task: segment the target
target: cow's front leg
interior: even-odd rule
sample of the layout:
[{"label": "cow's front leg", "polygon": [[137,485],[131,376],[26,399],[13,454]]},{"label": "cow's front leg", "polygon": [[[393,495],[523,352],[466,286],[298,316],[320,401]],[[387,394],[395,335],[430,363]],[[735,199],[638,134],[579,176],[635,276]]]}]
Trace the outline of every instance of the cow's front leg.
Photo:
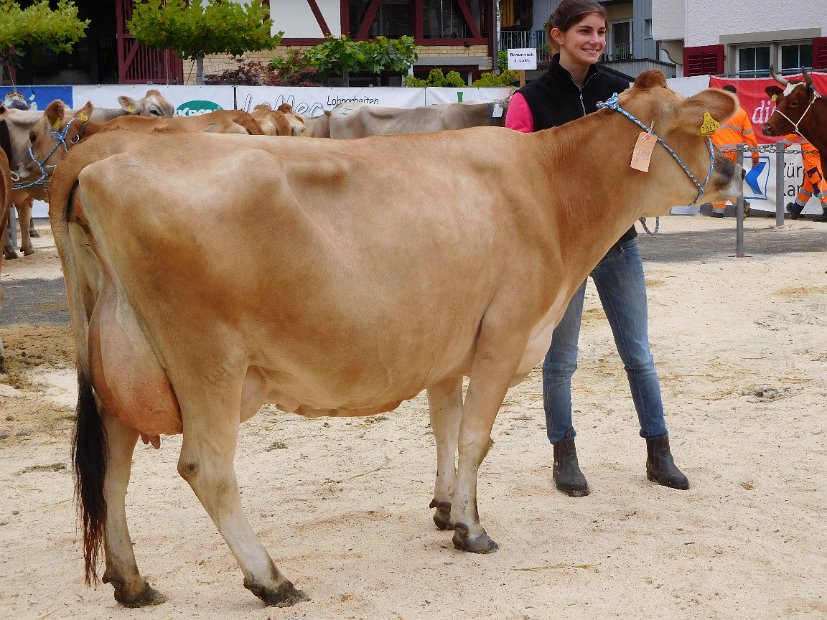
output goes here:
[{"label": "cow's front leg", "polygon": [[18,257],[16,250],[11,242],[10,231],[10,215],[2,235],[3,253],[5,260],[10,260],[17,259]]},{"label": "cow's front leg", "polygon": [[186,407],[182,405],[184,438],[178,465],[179,474],[187,481],[210,516],[236,558],[244,576],[244,586],[269,605],[284,607],[309,599],[281,574],[251,528],[243,512],[233,463],[236,446],[239,421],[237,416],[223,416],[215,411],[201,410],[201,416],[188,416]]},{"label": "cow's front leg", "polygon": [[462,377],[450,379],[429,387],[427,391],[431,426],[434,434],[437,452],[437,468],[433,499],[430,504],[430,508],[437,508],[432,519],[440,530],[451,530],[454,526],[450,518],[452,493],[455,487],[456,473],[456,451],[462,414]]},{"label": "cow's front leg", "polygon": [[124,425],[111,415],[100,412],[107,435],[108,459],[104,487],[104,495],[107,505],[104,544],[106,568],[103,577],[103,582],[113,584],[115,599],[127,607],[139,607],[163,603],[166,599],[162,594],[152,588],[139,573],[127,524],[125,509],[125,498],[130,477],[132,456],[137,439],[138,433]]},{"label": "cow's front leg", "polygon": [[477,506],[477,480],[479,468],[492,444],[491,435],[493,424],[525,346],[515,346],[515,337],[496,338],[488,335],[484,326],[477,343],[477,349],[464,402],[458,442],[458,468],[456,488],[453,495],[451,518],[454,524],[453,544],[459,549],[479,553],[491,553],[499,547],[487,534],[480,522]]}]

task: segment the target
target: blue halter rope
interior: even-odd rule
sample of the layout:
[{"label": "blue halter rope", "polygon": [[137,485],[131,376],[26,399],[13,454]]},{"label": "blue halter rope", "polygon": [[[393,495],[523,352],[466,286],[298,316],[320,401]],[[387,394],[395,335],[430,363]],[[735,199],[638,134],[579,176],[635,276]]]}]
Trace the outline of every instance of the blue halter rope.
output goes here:
[{"label": "blue halter rope", "polygon": [[[33,181],[25,182],[12,183],[12,189],[25,189],[37,186],[48,186],[47,180],[50,175],[45,164],[59,147],[63,145],[64,151],[68,152],[69,148],[66,139],[70,128],[78,117],[73,117],[61,131],[52,131],[51,136],[56,142],[52,148],[42,160],[39,160],[35,157],[32,146],[28,150],[28,154],[31,159],[38,167],[41,173],[40,177]],[[78,134],[71,140],[72,144],[77,143],[80,139],[80,134]]]},{"label": "blue halter rope", "polygon": [[636,124],[648,133],[652,133],[655,137],[658,143],[668,152],[687,175],[698,191],[696,197],[689,205],[694,205],[703,193],[711,177],[713,171],[715,156],[711,138],[707,137],[707,144],[709,151],[711,160],[709,169],[703,183],[699,183],[696,178],[683,161],[666,142],[651,130],[651,129],[620,106],[618,99],[618,93],[614,93],[607,101],[597,103],[597,108],[607,108],[611,110],[617,111]]}]

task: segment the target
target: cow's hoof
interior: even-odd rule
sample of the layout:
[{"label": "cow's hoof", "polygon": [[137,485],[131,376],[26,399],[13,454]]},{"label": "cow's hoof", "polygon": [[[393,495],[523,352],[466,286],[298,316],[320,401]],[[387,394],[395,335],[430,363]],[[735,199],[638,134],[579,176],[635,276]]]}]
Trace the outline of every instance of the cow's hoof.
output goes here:
[{"label": "cow's hoof", "polygon": [[36,251],[32,248],[21,248],[21,250],[24,254],[24,256],[28,256],[33,254]]},{"label": "cow's hoof", "polygon": [[435,525],[441,530],[450,530],[454,529],[454,525],[450,518],[451,506],[451,502],[437,502],[435,499],[431,501],[429,508],[436,508],[433,518]]},{"label": "cow's hoof", "polygon": [[4,258],[7,260],[13,260],[18,258],[17,254],[16,252],[4,251]]},{"label": "cow's hoof", "polygon": [[260,585],[248,582],[245,578],[244,586],[269,606],[284,607],[288,607],[298,603],[311,600],[300,590],[296,589],[290,581],[286,581],[275,590],[270,590]]},{"label": "cow's hoof", "polygon": [[454,546],[458,549],[474,553],[492,553],[498,549],[497,543],[490,538],[484,530],[479,535],[472,539],[468,537],[468,527],[460,522],[455,525],[455,531],[452,540]]},{"label": "cow's hoof", "polygon": [[137,596],[131,597],[125,595],[116,589],[114,595],[116,600],[125,607],[130,608],[137,608],[162,604],[167,600],[165,596],[153,588],[146,582],[145,587]]},{"label": "cow's hoof", "polygon": [[39,232],[35,229],[34,228],[30,228],[29,234],[31,238],[40,238],[41,236]]}]

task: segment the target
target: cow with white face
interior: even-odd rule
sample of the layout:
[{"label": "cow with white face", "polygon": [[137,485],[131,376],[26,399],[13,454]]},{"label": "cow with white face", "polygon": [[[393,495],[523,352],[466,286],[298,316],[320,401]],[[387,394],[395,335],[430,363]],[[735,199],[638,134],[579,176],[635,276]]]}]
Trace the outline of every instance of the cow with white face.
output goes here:
[{"label": "cow with white face", "polygon": [[[344,141],[200,134],[186,136],[100,133],[72,148],[56,171],[50,193],[50,215],[63,266],[77,349],[79,396],[73,459],[83,527],[86,578],[95,581],[99,549],[105,553],[104,581],[113,584],[116,599],[129,606],[157,604],[165,599],[139,573],[127,526],[125,500],[134,446],[141,435],[158,445],[160,434],[183,433],[177,471],[190,485],[239,562],[246,587],[268,604],[286,606],[307,598],[276,567],[243,514],[234,466],[239,423],[253,416],[265,402],[304,416],[360,416],[389,411],[426,388],[437,451],[437,473],[432,503],[436,525],[453,531],[453,545],[468,552],[487,553],[498,548],[481,524],[477,506],[477,474],[491,443],[491,427],[508,388],[540,362],[571,295],[619,236],[640,217],[661,215],[696,198],[715,202],[737,195],[744,170],[716,153],[699,131],[707,114],[722,122],[737,110],[734,96],[712,88],[686,100],[667,88],[660,72],[646,72],[609,108],[557,128],[526,134],[494,127]],[[656,132],[671,149],[655,147],[647,173],[629,167],[629,157],[642,129],[630,117]],[[238,247],[245,247],[244,265],[238,265]],[[471,381],[463,399],[463,376]],[[186,241],[172,231],[187,230]]]},{"label": "cow with white face", "polygon": [[803,81],[790,81],[777,75],[773,70],[771,75],[783,86],[783,90],[778,86],[768,86],[765,90],[775,103],[775,109],[761,129],[766,136],[782,137],[791,133],[797,133],[809,141],[819,152],[821,159],[821,167],[824,171],[827,148],[827,101],[815,90],[811,76],[802,69]]}]

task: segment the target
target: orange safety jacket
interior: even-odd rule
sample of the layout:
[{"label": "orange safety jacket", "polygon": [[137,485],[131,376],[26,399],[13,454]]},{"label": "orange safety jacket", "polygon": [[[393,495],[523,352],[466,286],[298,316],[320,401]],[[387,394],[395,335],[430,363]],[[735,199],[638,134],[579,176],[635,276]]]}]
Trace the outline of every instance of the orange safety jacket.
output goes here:
[{"label": "orange safety jacket", "polygon": [[[712,141],[714,145],[723,151],[725,156],[734,161],[737,155],[735,149],[738,144],[745,144],[752,147],[757,147],[758,145],[749,117],[743,108],[739,107],[734,116],[719,127],[712,136]],[[752,151],[749,155],[752,159],[753,165],[758,164],[759,156],[758,151]],[[747,155],[745,151],[745,159]]]},{"label": "orange safety jacket", "polygon": [[821,164],[820,155],[813,145],[802,136],[795,133],[785,135],[783,141],[786,148],[793,145],[799,146],[802,153],[802,162],[805,171],[817,168],[821,173]]}]

